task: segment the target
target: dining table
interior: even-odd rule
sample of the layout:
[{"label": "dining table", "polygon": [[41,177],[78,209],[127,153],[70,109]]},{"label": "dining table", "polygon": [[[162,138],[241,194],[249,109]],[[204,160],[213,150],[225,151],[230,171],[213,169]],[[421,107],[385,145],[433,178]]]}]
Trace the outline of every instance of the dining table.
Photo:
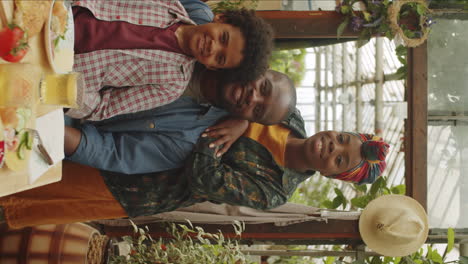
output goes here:
[{"label": "dining table", "polygon": [[[62,159],[55,159],[53,164],[45,166],[44,172],[42,172],[33,179],[31,179],[31,175],[38,172],[34,172],[35,164],[30,164],[23,169],[16,171],[11,170],[4,164],[0,169],[0,197],[60,181],[62,176]],[[43,120],[40,122],[46,122],[47,129],[52,130],[61,134],[53,139],[47,138],[53,136],[46,132],[42,132],[40,136],[46,141],[53,140],[56,146],[63,146],[64,121],[62,105],[47,105],[42,103],[37,92],[30,107],[32,111],[32,117],[33,123],[46,116],[50,119]],[[39,71],[42,76],[56,73],[48,58],[45,41],[48,41],[45,32],[48,23],[44,23],[41,32],[28,40],[29,50],[23,59],[18,63],[13,64],[19,69],[23,67],[33,67]],[[0,0],[0,29],[2,29],[8,24],[12,22],[15,10],[15,1],[6,1]],[[0,59],[0,66],[11,66],[11,63]],[[73,65],[73,56],[67,56],[68,65]],[[35,159],[29,159],[28,163],[37,162],[46,162]],[[67,29],[73,31],[73,25]],[[0,78],[8,78],[8,76],[0,76]],[[31,89],[39,89],[34,85]],[[52,112],[57,114],[49,116]],[[63,156],[63,148],[60,150]],[[45,164],[37,164],[43,167]],[[53,13],[49,11],[47,15]],[[72,10],[68,10],[70,14]],[[38,151],[34,149],[31,151]]]}]

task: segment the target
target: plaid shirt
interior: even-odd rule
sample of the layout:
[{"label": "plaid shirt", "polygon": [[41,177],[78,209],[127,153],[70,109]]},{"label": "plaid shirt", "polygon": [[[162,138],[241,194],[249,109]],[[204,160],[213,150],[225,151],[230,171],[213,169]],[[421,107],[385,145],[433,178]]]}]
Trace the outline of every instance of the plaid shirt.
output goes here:
[{"label": "plaid shirt", "polygon": [[[74,62],[74,71],[83,73],[83,81],[79,85],[78,102],[80,109],[70,109],[66,114],[74,118],[85,118],[96,121],[106,119],[116,115],[136,112],[149,109],[172,102],[182,94],[190,79],[194,67],[195,59],[186,55],[154,49],[137,49],[133,50],[101,50],[75,55]],[[165,28],[179,22],[190,24],[195,24],[188,16],[184,8],[177,0],[101,1],[75,1],[74,4],[89,9],[97,19],[108,21],[125,21],[133,24]]]},{"label": "plaid shirt", "polygon": [[[214,154],[214,150],[207,146],[212,139],[201,138],[185,168],[157,173],[131,175],[100,171],[109,189],[126,211],[130,217],[155,214],[172,210],[208,200],[214,202],[246,206],[258,209],[265,209],[277,207],[285,203],[299,184],[310,176],[310,174],[303,174],[282,167],[275,162],[270,152],[261,144],[249,138],[241,137],[236,142],[222,158],[217,158]],[[305,138],[304,122],[297,111],[284,123],[299,136]]]}]

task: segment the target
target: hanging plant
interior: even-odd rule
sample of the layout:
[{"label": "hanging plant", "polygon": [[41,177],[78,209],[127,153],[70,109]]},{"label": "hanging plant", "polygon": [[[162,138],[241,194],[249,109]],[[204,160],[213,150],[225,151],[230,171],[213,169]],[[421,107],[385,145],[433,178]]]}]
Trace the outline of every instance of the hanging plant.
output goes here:
[{"label": "hanging plant", "polygon": [[[359,32],[359,37],[358,46],[360,47],[367,43],[373,35],[384,36],[390,39],[398,38],[402,40],[407,47],[414,47],[420,45],[426,40],[429,32],[429,26],[433,23],[429,16],[430,11],[427,6],[425,0],[399,0],[395,1],[383,0],[344,0],[336,7],[336,11],[344,16],[344,21],[338,26],[337,33],[338,38],[342,35],[345,29],[350,26],[354,32]],[[357,6],[361,6],[362,11],[356,11]]]}]

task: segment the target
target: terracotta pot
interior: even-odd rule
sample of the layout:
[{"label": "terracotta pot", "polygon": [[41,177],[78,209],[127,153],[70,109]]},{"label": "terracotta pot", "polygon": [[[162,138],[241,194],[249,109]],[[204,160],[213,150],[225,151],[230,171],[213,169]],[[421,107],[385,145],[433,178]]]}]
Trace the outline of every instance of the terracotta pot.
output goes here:
[{"label": "terracotta pot", "polygon": [[102,263],[102,259],[97,261],[95,260],[89,261],[87,257],[89,249],[89,245],[94,243],[95,238],[101,237],[96,229],[86,225],[79,223],[60,225],[45,225],[17,230],[9,230],[0,232],[0,264],[53,264],[89,264]]}]

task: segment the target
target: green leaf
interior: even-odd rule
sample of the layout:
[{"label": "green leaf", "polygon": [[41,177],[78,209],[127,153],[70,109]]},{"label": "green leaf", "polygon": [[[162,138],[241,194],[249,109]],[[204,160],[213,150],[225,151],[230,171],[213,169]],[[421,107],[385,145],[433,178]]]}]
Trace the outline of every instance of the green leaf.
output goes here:
[{"label": "green leaf", "polygon": [[370,264],[382,264],[382,261],[380,257],[379,256],[375,256],[374,258],[373,256]]},{"label": "green leaf", "polygon": [[432,253],[431,260],[435,261],[434,262],[442,264],[444,262],[442,256],[436,251],[438,250],[433,250]]},{"label": "green leaf", "polygon": [[390,263],[391,261],[393,264],[394,261],[392,257],[384,257],[383,259],[383,263],[386,264]]},{"label": "green leaf", "polygon": [[408,29],[404,29],[403,31],[405,35],[409,38],[413,38],[415,37],[415,33],[412,31]]},{"label": "green leaf", "polygon": [[397,57],[401,64],[406,65],[407,64],[407,60],[406,60],[405,56],[399,56]]},{"label": "green leaf", "polygon": [[453,228],[448,228],[447,233],[447,248],[446,253],[449,253],[453,248],[455,240],[455,234]]},{"label": "green leaf", "polygon": [[[334,188],[335,194],[338,196],[335,199],[339,197],[340,205],[342,204],[343,206],[343,208],[345,208],[347,204],[347,200],[343,193],[342,192],[339,188]],[[336,203],[338,203],[337,201]]]},{"label": "green leaf", "polygon": [[468,257],[466,256],[460,256],[459,259],[459,264],[468,264]]},{"label": "green leaf", "polygon": [[427,248],[427,255],[425,255],[429,258],[433,257],[432,256],[432,252],[436,250],[432,248],[432,244],[430,245],[428,245]]},{"label": "green leaf", "polygon": [[406,185],[402,184],[400,185],[399,185],[391,187],[391,193],[396,194],[400,194],[404,195],[406,192]]},{"label": "green leaf", "polygon": [[335,260],[335,257],[329,257],[331,256],[327,257],[326,258],[324,262],[324,264],[333,264]]},{"label": "green leaf", "polygon": [[394,264],[399,264],[402,258],[400,257],[395,257],[394,260]]},{"label": "green leaf", "polygon": [[384,180],[383,177],[379,177],[371,186],[370,191],[370,195],[375,196],[381,187]]},{"label": "green leaf", "polygon": [[397,79],[401,80],[406,78],[407,74],[407,67],[405,66],[403,66],[399,68],[396,73],[397,77]]},{"label": "green leaf", "polygon": [[342,196],[338,196],[334,198],[332,204],[332,209],[335,209],[339,207],[344,201],[343,197]]},{"label": "green leaf", "polygon": [[396,54],[399,56],[403,56],[402,55],[406,56],[407,54],[407,49],[404,45],[400,45],[394,50],[396,50]]},{"label": "green leaf", "polygon": [[356,190],[364,193],[367,192],[367,185],[365,184],[360,185],[354,184],[354,187]]},{"label": "green leaf", "polygon": [[346,14],[350,13],[351,9],[352,8],[348,5],[342,5],[340,10],[342,14]]},{"label": "green leaf", "polygon": [[340,37],[343,33],[347,26],[349,22],[349,17],[348,17],[338,26],[337,31],[337,38],[339,39]]},{"label": "green leaf", "polygon": [[322,202],[322,206],[326,208],[331,209],[333,208],[333,202],[330,200],[326,200]]},{"label": "green leaf", "polygon": [[370,201],[371,200],[369,196],[367,195],[363,195],[365,196],[358,197],[351,199],[351,203],[354,207],[361,208],[365,208],[366,206]]},{"label": "green leaf", "polygon": [[369,12],[363,11],[362,14],[364,15],[364,19],[368,22],[370,22],[372,18],[371,14]]},{"label": "green leaf", "polygon": [[418,3],[416,7],[416,11],[420,16],[424,16],[426,13],[426,9],[423,5],[419,4]]},{"label": "green leaf", "polygon": [[390,31],[385,31],[385,36],[390,40],[392,40],[394,38],[394,34]]},{"label": "green leaf", "polygon": [[408,256],[406,256],[401,259],[401,263],[405,263],[410,264],[416,263]]},{"label": "green leaf", "polygon": [[334,188],[334,191],[337,196],[345,198],[344,197],[344,196],[342,192],[339,188]]}]

